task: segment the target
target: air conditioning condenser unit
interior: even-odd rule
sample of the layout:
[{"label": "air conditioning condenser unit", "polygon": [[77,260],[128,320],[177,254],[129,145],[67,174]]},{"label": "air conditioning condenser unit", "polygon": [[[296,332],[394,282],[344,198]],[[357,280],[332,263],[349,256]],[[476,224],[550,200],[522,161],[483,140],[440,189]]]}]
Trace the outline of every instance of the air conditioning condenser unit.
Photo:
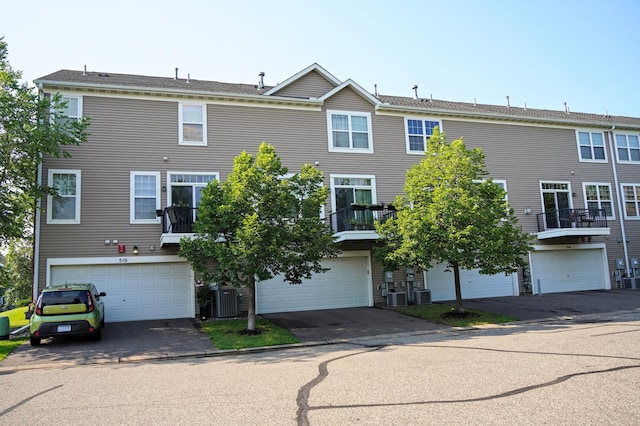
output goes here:
[{"label": "air conditioning condenser unit", "polygon": [[415,304],[418,305],[427,304],[431,304],[431,297],[430,290],[414,290],[413,295],[413,299]]},{"label": "air conditioning condenser unit", "polygon": [[390,307],[407,306],[407,293],[405,292],[389,292],[387,296],[387,306]]}]

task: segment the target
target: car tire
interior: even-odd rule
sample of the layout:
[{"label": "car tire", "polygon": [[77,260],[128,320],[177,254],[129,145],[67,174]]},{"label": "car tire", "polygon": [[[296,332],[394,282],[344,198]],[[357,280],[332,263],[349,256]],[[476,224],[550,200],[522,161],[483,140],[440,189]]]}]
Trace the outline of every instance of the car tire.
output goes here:
[{"label": "car tire", "polygon": [[41,338],[37,337],[30,336],[30,345],[33,346],[40,346],[41,342]]},{"label": "car tire", "polygon": [[92,340],[97,341],[101,341],[102,339],[102,329],[100,328],[96,330],[92,336]]}]

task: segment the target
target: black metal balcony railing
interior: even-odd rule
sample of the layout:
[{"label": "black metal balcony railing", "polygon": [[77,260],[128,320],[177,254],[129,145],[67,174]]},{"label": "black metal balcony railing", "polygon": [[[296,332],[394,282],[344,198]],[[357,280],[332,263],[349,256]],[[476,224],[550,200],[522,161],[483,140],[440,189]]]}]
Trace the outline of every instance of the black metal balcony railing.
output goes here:
[{"label": "black metal balcony railing", "polygon": [[193,225],[196,208],[187,206],[186,207],[182,207],[170,206],[172,207],[167,207],[163,210],[157,210],[156,213],[158,216],[162,216],[162,233],[166,234],[169,233],[193,233]]},{"label": "black metal balcony railing", "polygon": [[[375,221],[379,221],[383,222],[389,218],[396,216],[396,211],[394,207],[389,205],[354,205],[339,210],[329,216],[329,222],[333,232],[354,231],[366,231],[375,230]],[[180,207],[172,206],[156,211],[157,216],[162,216],[162,234],[188,233],[194,233],[193,224],[197,208],[189,207]]]},{"label": "black metal balcony railing", "polygon": [[569,228],[607,228],[606,210],[602,209],[560,209],[538,214],[537,217],[538,232],[546,231],[550,229]]},{"label": "black metal balcony railing", "polygon": [[353,231],[360,231],[375,230],[375,221],[383,222],[388,219],[396,216],[396,210],[393,206],[387,205],[351,205],[351,206],[341,209],[333,213],[329,216],[329,222],[334,232]]}]

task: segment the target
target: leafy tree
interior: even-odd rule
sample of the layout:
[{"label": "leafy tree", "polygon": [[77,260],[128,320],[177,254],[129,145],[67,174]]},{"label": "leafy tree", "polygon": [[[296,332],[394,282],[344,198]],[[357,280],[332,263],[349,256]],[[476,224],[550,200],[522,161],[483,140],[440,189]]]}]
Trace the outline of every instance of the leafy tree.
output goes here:
[{"label": "leafy tree", "polygon": [[45,155],[58,157],[70,155],[60,147],[67,145],[77,145],[86,141],[88,121],[84,119],[79,121],[67,120],[64,114],[65,104],[59,94],[51,97],[40,96],[35,89],[18,82],[23,74],[12,69],[7,59],[8,53],[6,42],[0,37],[0,244],[6,244],[11,238],[21,238],[29,234],[35,200],[46,194],[55,194],[55,189],[38,184],[36,178],[38,166]]},{"label": "leafy tree", "polygon": [[444,134],[435,129],[433,135],[428,141],[425,159],[408,170],[403,195],[397,197],[395,204],[398,209],[397,218],[377,224],[381,244],[374,255],[386,265],[394,269],[401,265],[413,265],[425,270],[430,268],[435,261],[449,265],[454,274],[457,313],[464,313],[460,282],[460,269],[478,269],[483,274],[511,273],[526,264],[524,258],[531,248],[528,235],[522,231],[512,210],[504,198],[506,194],[501,186],[488,179],[484,161],[485,157],[480,148],[468,150],[461,138],[448,143]]},{"label": "leafy tree", "polygon": [[194,228],[196,232],[195,238],[191,239],[184,237],[180,242],[179,254],[189,260],[193,268],[205,282],[213,282],[247,288],[249,306],[247,331],[255,331],[255,304],[254,299],[256,283],[283,274],[284,280],[292,284],[301,284],[302,280],[310,278],[311,274],[326,271],[319,262],[324,257],[334,257],[337,253],[331,231],[319,216],[320,209],[327,196],[327,188],[322,186],[322,173],[311,165],[304,165],[299,173],[287,178],[287,169],[283,166],[272,145],[262,142],[256,156],[243,152],[235,158],[233,170],[225,182],[212,181],[203,191]]},{"label": "leafy tree", "polygon": [[30,239],[12,241],[8,246],[8,250],[3,268],[0,268],[0,288],[4,288],[8,303],[15,306],[20,299],[32,299],[32,247]]}]

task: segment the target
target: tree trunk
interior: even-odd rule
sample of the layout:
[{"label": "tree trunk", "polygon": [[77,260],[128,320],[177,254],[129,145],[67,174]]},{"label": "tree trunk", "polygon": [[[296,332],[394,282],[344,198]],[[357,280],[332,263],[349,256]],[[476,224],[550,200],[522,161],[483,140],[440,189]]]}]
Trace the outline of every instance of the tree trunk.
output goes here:
[{"label": "tree trunk", "polygon": [[255,313],[255,304],[254,300],[255,288],[255,279],[251,279],[247,286],[248,300],[248,320],[247,331],[254,331],[255,329],[256,318]]},{"label": "tree trunk", "polygon": [[456,297],[456,313],[464,314],[464,310],[461,292],[460,275],[459,266],[457,263],[453,263],[454,276],[454,280]]}]

